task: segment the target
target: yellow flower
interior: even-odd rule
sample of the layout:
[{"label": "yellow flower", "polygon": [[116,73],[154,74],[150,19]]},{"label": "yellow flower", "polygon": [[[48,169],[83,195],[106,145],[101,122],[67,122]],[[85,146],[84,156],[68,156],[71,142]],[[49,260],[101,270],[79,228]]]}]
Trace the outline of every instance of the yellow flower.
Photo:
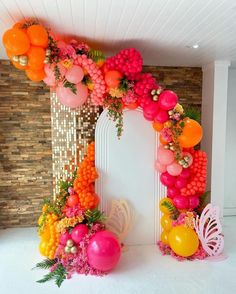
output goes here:
[{"label": "yellow flower", "polygon": [[73,61],[69,59],[64,59],[66,60],[61,61],[61,65],[68,69],[72,67],[73,63]]},{"label": "yellow flower", "polygon": [[188,212],[186,213],[185,222],[185,226],[190,228],[194,229],[194,214],[192,212]]},{"label": "yellow flower", "polygon": [[178,103],[177,103],[174,109],[174,111],[179,113],[181,114],[185,113],[184,112],[182,105],[181,105]]},{"label": "yellow flower", "polygon": [[115,97],[119,98],[123,97],[124,93],[123,91],[117,88],[112,88],[109,90],[109,94],[113,97]]},{"label": "yellow flower", "polygon": [[68,218],[66,217],[60,220],[57,225],[57,230],[58,232],[62,232],[66,230],[66,228],[70,227],[74,227],[77,223],[81,223],[84,219],[85,218],[81,216],[77,216],[77,217]]}]

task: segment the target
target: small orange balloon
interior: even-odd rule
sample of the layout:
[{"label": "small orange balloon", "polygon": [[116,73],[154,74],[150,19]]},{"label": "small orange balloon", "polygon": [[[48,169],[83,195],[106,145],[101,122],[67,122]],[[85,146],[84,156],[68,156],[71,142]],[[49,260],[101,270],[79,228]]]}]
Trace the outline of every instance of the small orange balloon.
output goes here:
[{"label": "small orange balloon", "polygon": [[125,104],[125,105],[128,109],[133,110],[137,108],[138,107],[138,103],[136,102],[132,102],[134,103]]},{"label": "small orange balloon", "polygon": [[203,133],[201,125],[196,121],[188,118],[184,120],[184,125],[182,133],[178,138],[179,144],[180,142],[181,147],[186,148],[194,147],[196,145],[201,141]]},{"label": "small orange balloon", "polygon": [[15,28],[13,28],[6,31],[3,36],[3,43],[6,48],[6,49],[10,51],[16,55],[20,55],[25,53],[29,50],[30,44],[30,43],[29,39],[27,35],[23,30]]},{"label": "small orange balloon", "polygon": [[27,54],[28,56],[28,64],[31,69],[36,70],[42,69],[44,67],[45,53],[45,49],[44,49],[41,47],[31,46],[30,49]]},{"label": "small orange balloon", "polygon": [[27,66],[23,66],[17,62],[12,61],[12,63],[14,66],[16,68],[20,70],[25,70],[29,67]]},{"label": "small orange balloon", "polygon": [[162,135],[160,135],[159,138],[160,143],[163,145],[169,144],[168,143],[168,142],[164,140]]},{"label": "small orange balloon", "polygon": [[26,74],[29,79],[33,81],[38,82],[44,79],[45,75],[44,69],[37,70],[33,70],[30,68],[28,69],[26,69]]},{"label": "small orange balloon", "polygon": [[111,88],[117,88],[119,86],[122,76],[122,74],[118,71],[114,70],[110,70],[105,73],[105,81],[107,86]]},{"label": "small orange balloon", "polygon": [[46,30],[43,26],[39,25],[33,25],[29,27],[28,26],[27,33],[28,34],[30,41],[30,43],[35,46],[39,46],[45,48],[48,46],[48,34]]},{"label": "small orange balloon", "polygon": [[152,125],[155,131],[159,132],[163,129],[164,125],[162,123],[158,122],[156,122],[154,121]]},{"label": "small orange balloon", "polygon": [[169,239],[168,241],[169,233],[170,232],[168,232],[164,230],[163,230],[161,234],[160,239],[164,244],[169,245]]},{"label": "small orange balloon", "polygon": [[10,60],[11,60],[14,55],[15,55],[12,51],[8,50],[6,50],[7,55]]}]

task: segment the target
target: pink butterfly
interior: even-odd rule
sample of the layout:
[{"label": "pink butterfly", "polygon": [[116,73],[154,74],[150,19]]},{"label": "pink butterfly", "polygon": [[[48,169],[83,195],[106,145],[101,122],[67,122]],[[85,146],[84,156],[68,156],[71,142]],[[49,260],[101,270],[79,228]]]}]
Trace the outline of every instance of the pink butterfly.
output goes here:
[{"label": "pink butterfly", "polygon": [[204,209],[199,219],[199,216],[197,216],[194,222],[194,226],[200,240],[203,248],[207,253],[210,256],[218,256],[223,252],[224,244],[224,238],[222,234],[222,227],[220,222],[219,211],[219,207],[208,204]]}]

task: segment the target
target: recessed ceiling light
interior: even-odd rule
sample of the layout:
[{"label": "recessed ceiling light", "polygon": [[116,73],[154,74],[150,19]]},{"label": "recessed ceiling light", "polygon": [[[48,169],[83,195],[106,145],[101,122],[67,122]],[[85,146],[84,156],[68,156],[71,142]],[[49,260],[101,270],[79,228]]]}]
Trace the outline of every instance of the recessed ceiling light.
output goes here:
[{"label": "recessed ceiling light", "polygon": [[191,46],[193,47],[191,48],[195,49],[198,49],[199,48],[199,44],[195,44]]}]

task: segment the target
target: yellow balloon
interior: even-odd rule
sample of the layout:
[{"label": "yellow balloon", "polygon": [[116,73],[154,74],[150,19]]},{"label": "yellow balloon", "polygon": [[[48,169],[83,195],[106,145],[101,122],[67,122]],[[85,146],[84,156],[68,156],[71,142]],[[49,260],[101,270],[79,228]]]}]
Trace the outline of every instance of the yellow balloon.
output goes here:
[{"label": "yellow balloon", "polygon": [[169,235],[169,244],[172,250],[178,255],[184,257],[188,257],[194,254],[197,250],[199,245],[199,241],[198,237],[196,233],[193,229],[186,227],[183,225],[182,225],[174,227],[170,232]]},{"label": "yellow balloon", "polygon": [[172,220],[168,214],[164,214],[161,218],[161,225],[164,230],[168,232],[173,228],[172,221]]},{"label": "yellow balloon", "polygon": [[161,234],[161,237],[160,238],[163,243],[167,245],[169,245],[168,236],[169,236],[169,232],[168,232],[164,230],[163,230]]},{"label": "yellow balloon", "polygon": [[45,241],[41,241],[39,245],[39,250],[41,254],[45,256],[45,251],[47,247],[47,242]]},{"label": "yellow balloon", "polygon": [[175,207],[172,200],[170,198],[166,197],[161,199],[159,205],[161,213],[162,211],[165,214],[171,214],[171,212],[170,208],[173,208],[174,210]]}]

